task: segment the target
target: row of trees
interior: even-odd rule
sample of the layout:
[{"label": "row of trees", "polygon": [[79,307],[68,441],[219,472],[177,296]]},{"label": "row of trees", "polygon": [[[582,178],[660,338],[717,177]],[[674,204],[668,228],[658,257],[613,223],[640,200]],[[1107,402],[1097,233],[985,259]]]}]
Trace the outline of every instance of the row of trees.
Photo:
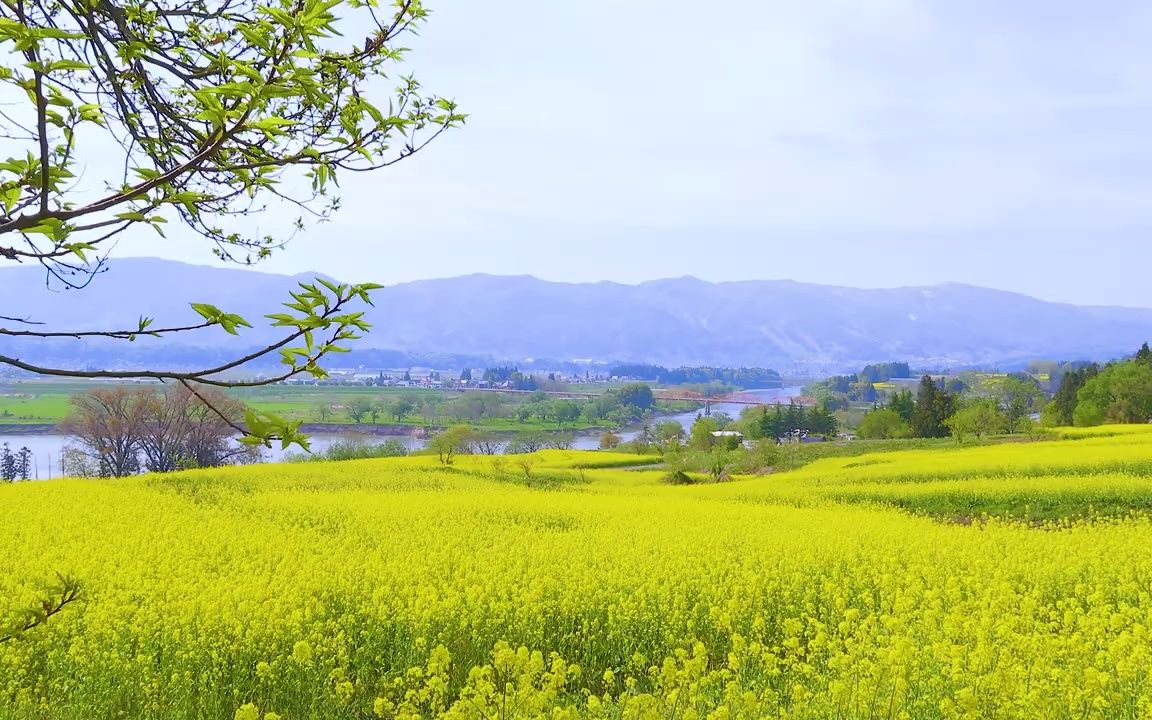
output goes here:
[{"label": "row of trees", "polygon": [[650,387],[642,383],[623,386],[593,398],[578,400],[552,397],[541,391],[523,395],[511,395],[483,391],[467,392],[459,395],[417,398],[403,396],[390,399],[380,399],[364,396],[351,398],[341,409],[323,402],[314,406],[312,415],[322,423],[342,416],[356,424],[367,422],[376,423],[382,418],[399,423],[415,415],[430,425],[443,421],[451,423],[478,423],[497,419],[514,420],[524,423],[535,419],[562,427],[582,422],[591,425],[607,423],[622,425],[641,419],[645,413],[655,407],[656,399]]},{"label": "row of trees", "polygon": [[874,439],[888,439],[912,437],[927,438],[947,437],[950,433],[947,421],[959,408],[959,397],[957,393],[950,392],[930,376],[924,375],[914,396],[909,390],[893,393],[885,405],[877,406],[863,417],[857,430],[859,437]]},{"label": "row of trees", "polygon": [[1111,363],[1103,367],[1094,363],[1084,365],[1064,374],[1061,383],[1043,417],[1047,424],[1089,426],[1107,423],[1145,423],[1152,420],[1152,349],[1145,343],[1136,354],[1127,360]]},{"label": "row of trees", "polygon": [[981,436],[1009,432],[1027,432],[1034,424],[1030,417],[1043,407],[1045,397],[1038,383],[1028,375],[1009,375],[989,384],[983,395],[964,397],[961,393],[949,390],[946,381],[938,381],[925,374],[914,395],[909,390],[892,394],[884,405],[878,405],[863,417],[857,429],[858,436],[869,439],[926,438]]},{"label": "row of trees", "polygon": [[[834,376],[804,387],[805,394],[815,397],[832,410],[846,410],[853,403],[876,403],[884,399],[885,393],[875,387],[875,384],[896,378],[906,378],[909,371],[907,363],[885,363],[867,366],[859,373]],[[968,390],[968,385],[961,378],[949,378],[941,381],[941,388],[949,393],[959,395]]]},{"label": "row of trees", "polygon": [[645,364],[627,364],[616,366],[610,370],[610,375],[614,377],[650,380],[663,385],[704,385],[717,384],[731,386],[737,388],[769,388],[778,387],[783,383],[778,371],[764,368],[683,367],[671,369],[662,366]]},{"label": "row of trees", "polygon": [[445,429],[430,439],[425,449],[429,454],[435,454],[442,464],[450,465],[457,455],[475,455],[522,454],[533,453],[543,449],[571,449],[575,442],[575,436],[567,433],[548,433],[540,431],[529,431],[518,433],[510,437],[480,430],[465,424],[460,424]]},{"label": "row of trees", "polygon": [[245,405],[216,390],[176,384],[162,391],[152,387],[109,387],[74,396],[70,415],[61,423],[61,429],[76,438],[78,445],[69,448],[63,459],[63,472],[74,476],[120,477],[145,471],[160,472],[254,461],[259,458],[257,451],[234,440],[239,424],[245,420]]},{"label": "row of trees", "polygon": [[792,403],[786,405],[778,404],[772,407],[759,407],[746,410],[742,415],[737,428],[751,439],[771,439],[779,442],[805,436],[819,436],[828,437],[835,436],[839,428],[839,423],[828,403],[821,403],[813,407]]},{"label": "row of trees", "polygon": [[874,387],[875,383],[882,382],[895,378],[907,378],[912,376],[908,363],[893,362],[867,365],[860,372],[846,375],[837,375],[809,385],[805,388],[805,393],[818,398],[832,410],[846,409],[850,403],[855,402],[875,403],[882,394]]}]

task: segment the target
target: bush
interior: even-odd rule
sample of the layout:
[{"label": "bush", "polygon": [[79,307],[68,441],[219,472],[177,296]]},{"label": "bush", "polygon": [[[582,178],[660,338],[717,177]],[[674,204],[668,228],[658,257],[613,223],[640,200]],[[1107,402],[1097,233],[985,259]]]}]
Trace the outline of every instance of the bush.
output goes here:
[{"label": "bush", "polygon": [[382,443],[369,443],[359,439],[355,440],[339,441],[330,445],[322,454],[323,459],[334,461],[407,456],[408,448],[398,440],[390,439]]},{"label": "bush", "polygon": [[695,484],[700,481],[683,470],[676,469],[667,473],[664,477],[664,482],[675,485],[685,485]]},{"label": "bush", "polygon": [[619,447],[622,441],[621,437],[617,434],[610,431],[606,431],[601,436],[599,444],[599,448],[602,450],[613,450]]},{"label": "bush", "polygon": [[410,452],[406,446],[398,440],[390,439],[380,443],[371,443],[359,437],[334,442],[325,449],[311,454],[295,453],[284,458],[285,462],[309,462],[340,461],[407,456]]}]

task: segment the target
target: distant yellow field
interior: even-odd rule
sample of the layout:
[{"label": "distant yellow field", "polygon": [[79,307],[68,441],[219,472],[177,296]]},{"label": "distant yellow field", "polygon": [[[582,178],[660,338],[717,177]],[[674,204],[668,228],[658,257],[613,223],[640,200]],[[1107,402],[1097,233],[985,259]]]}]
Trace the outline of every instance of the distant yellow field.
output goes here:
[{"label": "distant yellow field", "polygon": [[821,460],[801,470],[713,485],[665,486],[659,470],[628,469],[636,455],[548,451],[527,459],[463,457],[446,469],[430,458],[250,467],[106,481],[67,480],[0,487],[0,619],[37,599],[40,583],[63,571],[81,579],[86,600],[0,649],[0,719],[216,718],[242,720],[329,718],[1145,718],[1152,714],[1152,529],[1144,498],[1152,494],[1152,434],[1112,428],[1078,440],[895,452]]}]

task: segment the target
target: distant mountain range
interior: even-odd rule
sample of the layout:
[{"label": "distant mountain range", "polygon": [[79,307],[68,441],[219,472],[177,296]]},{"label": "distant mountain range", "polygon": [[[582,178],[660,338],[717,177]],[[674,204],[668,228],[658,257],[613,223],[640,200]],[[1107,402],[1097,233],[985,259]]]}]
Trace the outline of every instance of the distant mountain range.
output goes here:
[{"label": "distant mountain range", "polygon": [[[1049,303],[1018,294],[959,284],[868,290],[781,281],[711,283],[688,277],[629,285],[606,282],[586,284],[555,283],[524,276],[471,276],[397,284],[377,292],[369,318],[375,328],[356,346],[421,354],[448,353],[513,362],[536,358],[650,362],[667,365],[762,366],[787,371],[819,371],[857,367],[873,361],[905,360],[919,367],[1011,366],[1032,359],[1105,359],[1127,354],[1152,337],[1152,310]],[[91,329],[132,326],[141,312],[165,323],[195,319],[189,301],[210,302],[257,323],[265,313],[274,312],[296,282],[312,275],[291,276],[189,265],[165,260],[126,258],[117,260],[84,291],[46,291],[43,269],[32,267],[0,267],[0,315],[29,317],[55,328]],[[229,347],[226,336],[216,332],[174,338],[172,347],[144,339],[131,351],[161,357],[169,347],[212,354]],[[86,347],[75,341],[24,344],[0,338],[0,346],[34,360],[39,355],[84,357]],[[244,334],[252,346],[273,336],[271,330],[261,328]]]}]

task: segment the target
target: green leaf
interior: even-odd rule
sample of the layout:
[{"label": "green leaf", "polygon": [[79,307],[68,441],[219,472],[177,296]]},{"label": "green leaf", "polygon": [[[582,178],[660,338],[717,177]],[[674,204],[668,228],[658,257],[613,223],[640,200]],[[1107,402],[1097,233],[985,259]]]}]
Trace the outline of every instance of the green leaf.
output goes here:
[{"label": "green leaf", "polygon": [[190,303],[191,308],[200,315],[207,321],[213,323],[218,323],[224,314],[221,310],[213,305],[205,303]]},{"label": "green leaf", "polygon": [[2,201],[6,212],[11,212],[21,197],[21,188],[17,186],[12,186],[0,192],[0,201]]},{"label": "green leaf", "polygon": [[65,246],[68,250],[76,255],[83,262],[87,263],[86,251],[92,250],[96,249],[92,244],[84,242],[80,242],[76,243],[70,243]]},{"label": "green leaf", "polygon": [[91,65],[71,59],[61,59],[46,63],[45,72],[89,70],[93,68]]},{"label": "green leaf", "polygon": [[152,180],[160,177],[162,173],[160,171],[153,169],[141,167],[132,168],[132,171],[141,178],[145,180]]}]

